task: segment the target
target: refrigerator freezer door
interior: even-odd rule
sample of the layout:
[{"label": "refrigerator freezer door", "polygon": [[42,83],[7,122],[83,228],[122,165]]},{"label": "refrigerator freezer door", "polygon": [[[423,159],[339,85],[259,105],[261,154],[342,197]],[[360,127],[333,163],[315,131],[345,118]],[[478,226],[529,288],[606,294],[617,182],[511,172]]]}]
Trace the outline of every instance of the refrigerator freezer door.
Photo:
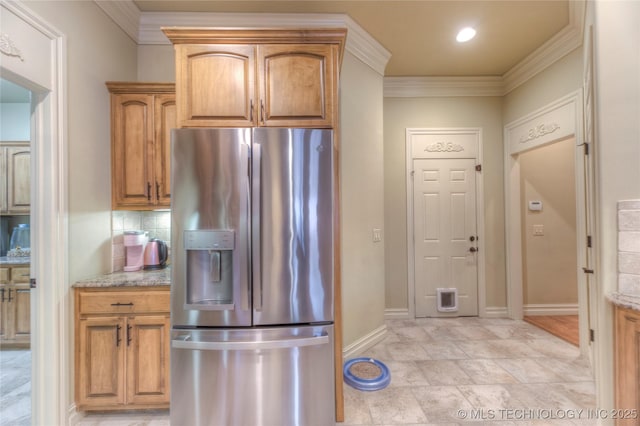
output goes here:
[{"label": "refrigerator freezer door", "polygon": [[327,129],[256,128],[254,132],[252,164],[252,187],[253,319],[254,325],[295,324],[333,321],[333,160],[332,131]]},{"label": "refrigerator freezer door", "polygon": [[171,356],[171,425],[210,426],[242,425],[269,426],[278,425],[323,426],[335,424],[334,403],[333,326],[320,326],[242,329],[236,330],[173,330]]},{"label": "refrigerator freezer door", "polygon": [[251,326],[249,222],[250,204],[249,181],[249,155],[251,135],[251,129],[177,129],[172,131],[172,260],[171,315],[173,325],[182,327],[203,326]]}]

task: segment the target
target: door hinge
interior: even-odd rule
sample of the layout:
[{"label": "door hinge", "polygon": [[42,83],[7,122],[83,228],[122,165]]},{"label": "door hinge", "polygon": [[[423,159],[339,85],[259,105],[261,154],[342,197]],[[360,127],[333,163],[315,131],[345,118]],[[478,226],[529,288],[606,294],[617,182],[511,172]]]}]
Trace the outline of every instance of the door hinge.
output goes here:
[{"label": "door hinge", "polygon": [[589,144],[585,142],[584,145],[584,155],[587,156],[588,156],[590,152],[589,148]]},{"label": "door hinge", "polygon": [[593,342],[595,341],[595,333],[594,329],[590,329],[589,332],[590,337],[590,341]]},{"label": "door hinge", "polygon": [[592,247],[592,238],[589,234],[587,237],[587,247],[590,248]]},{"label": "door hinge", "polygon": [[411,176],[413,177],[415,173],[415,171],[413,170],[411,170],[410,173]]},{"label": "door hinge", "polygon": [[483,171],[482,170],[482,165],[479,164],[475,166],[475,170],[479,172]]},{"label": "door hinge", "polygon": [[30,288],[35,289],[37,285],[37,283],[36,278],[30,278]]},{"label": "door hinge", "polygon": [[589,269],[589,268],[584,267],[582,268],[584,273],[589,274],[594,274],[594,270],[593,269]]}]

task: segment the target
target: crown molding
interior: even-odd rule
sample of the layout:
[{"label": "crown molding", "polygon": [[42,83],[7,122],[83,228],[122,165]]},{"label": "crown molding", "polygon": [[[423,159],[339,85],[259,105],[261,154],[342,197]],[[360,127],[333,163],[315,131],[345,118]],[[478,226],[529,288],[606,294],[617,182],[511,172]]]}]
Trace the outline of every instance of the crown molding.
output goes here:
[{"label": "crown molding", "polygon": [[130,0],[124,1],[102,0],[94,0],[97,5],[131,38],[137,43],[139,42],[138,35],[139,24],[142,13],[137,7],[134,2]]},{"label": "crown molding", "polygon": [[502,76],[490,77],[384,77],[384,97],[427,97],[472,96],[504,96],[541,72],[583,44],[583,39],[585,12],[585,0],[569,0],[569,24],[553,37],[513,67]]},{"label": "crown molding", "polygon": [[584,22],[585,12],[585,0],[579,0],[573,1],[569,0],[569,9],[570,20],[569,24],[553,37],[517,64],[503,75],[504,83],[504,94],[507,94],[547,68],[560,59],[582,45],[583,41]]},{"label": "crown molding", "polygon": [[170,44],[169,40],[161,30],[162,27],[200,27],[237,28],[347,28],[347,37],[345,49],[369,66],[380,75],[384,75],[384,70],[392,53],[387,50],[354,21],[348,16],[344,14],[279,14],[257,13],[190,13],[143,12],[140,21],[138,43],[143,45],[148,44]]},{"label": "crown molding", "polygon": [[[96,4],[138,44],[171,44],[160,27],[172,26],[239,28],[311,27],[318,28],[347,28],[348,32],[345,49],[380,75],[384,75],[384,71],[391,54],[347,14],[279,14],[245,13],[140,12],[132,0],[111,1],[107,0],[94,0]],[[501,76],[491,77],[384,77],[384,97],[433,97],[456,96],[504,96],[541,72],[563,57],[582,45],[583,39],[585,8],[585,0],[569,0],[569,10],[570,22],[565,28]]]},{"label": "crown molding", "polygon": [[504,92],[504,86],[502,77],[490,77],[384,77],[384,97],[448,97],[471,96],[502,96]]}]

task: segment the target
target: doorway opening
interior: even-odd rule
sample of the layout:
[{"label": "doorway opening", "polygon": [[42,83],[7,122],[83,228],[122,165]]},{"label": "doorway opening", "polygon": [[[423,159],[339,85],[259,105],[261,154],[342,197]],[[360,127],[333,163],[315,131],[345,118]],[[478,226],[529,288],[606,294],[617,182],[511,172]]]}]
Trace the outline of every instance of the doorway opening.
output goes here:
[{"label": "doorway opening", "polygon": [[[578,315],[578,330],[581,353],[587,354],[589,349],[589,306],[587,280],[582,270],[586,256],[588,237],[586,229],[587,213],[585,207],[589,189],[585,187],[585,167],[582,130],[582,97],[580,92],[574,92],[528,115],[505,126],[505,181],[507,248],[507,276],[509,316],[514,319],[523,319],[525,315],[535,314],[564,315],[569,314]],[[573,164],[573,178],[567,176],[568,170],[561,171],[559,179],[563,179],[564,191],[573,194],[573,207],[568,206],[570,198],[547,203],[532,190],[531,183],[523,183],[523,172],[530,167],[526,164],[528,155],[535,156],[559,149],[564,150],[564,162]],[[536,245],[543,246],[551,240],[549,232],[559,224],[563,226],[553,232],[553,236],[564,235],[564,241],[560,244],[558,258],[549,260],[549,256],[539,256],[551,264],[555,262],[556,269],[546,270],[544,264],[526,257],[527,251]],[[545,287],[536,285],[544,274],[557,278],[564,276],[566,281],[576,282],[577,296],[574,292],[573,285],[559,284],[564,300],[543,298],[558,296],[557,287],[548,295],[535,295],[536,291]],[[555,152],[544,157],[544,162],[535,166],[543,174],[547,173],[549,164],[555,160]],[[542,212],[553,213],[553,226],[549,229],[542,219]],[[561,213],[552,204],[564,206]],[[525,287],[525,280],[534,280]],[[545,211],[545,205],[552,208]],[[553,181],[546,186],[554,186]],[[547,192],[554,191],[559,188],[553,188]]]},{"label": "doorway opening", "polygon": [[523,292],[523,302],[524,320],[548,331],[553,334],[578,346],[579,339],[578,330],[577,239],[576,184],[574,159],[575,141],[572,136],[543,146],[539,146],[519,154],[520,174]]},{"label": "doorway opening", "polygon": [[0,403],[3,408],[0,425],[11,424],[30,424],[31,414],[31,361],[30,338],[31,330],[30,271],[31,235],[30,229],[31,197],[31,102],[32,94],[30,90],[4,79],[0,79],[0,205],[0,369],[3,373],[2,380],[3,384],[0,388]]}]

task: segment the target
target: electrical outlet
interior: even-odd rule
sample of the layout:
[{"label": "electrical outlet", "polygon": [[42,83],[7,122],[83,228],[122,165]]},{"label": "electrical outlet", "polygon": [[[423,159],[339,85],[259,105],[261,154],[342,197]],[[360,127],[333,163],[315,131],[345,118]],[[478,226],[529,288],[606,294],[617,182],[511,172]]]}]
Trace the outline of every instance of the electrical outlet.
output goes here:
[{"label": "electrical outlet", "polygon": [[375,228],[373,230],[373,242],[381,242],[382,237],[381,234],[381,229]]},{"label": "electrical outlet", "polygon": [[544,225],[540,224],[536,225],[533,225],[533,235],[536,236],[543,236],[544,234]]}]

